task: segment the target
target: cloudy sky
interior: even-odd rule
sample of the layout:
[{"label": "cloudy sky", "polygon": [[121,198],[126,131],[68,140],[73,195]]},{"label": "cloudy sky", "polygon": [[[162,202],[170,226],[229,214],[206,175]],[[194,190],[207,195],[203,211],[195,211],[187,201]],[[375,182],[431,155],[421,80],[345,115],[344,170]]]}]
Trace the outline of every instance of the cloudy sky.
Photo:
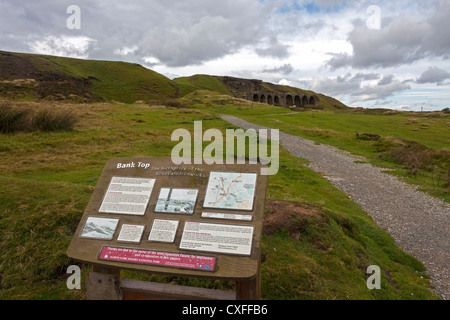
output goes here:
[{"label": "cloudy sky", "polygon": [[450,105],[450,0],[384,0],[380,1],[296,0],[137,0],[133,1],[113,0],[0,0],[0,50],[19,52],[38,53],[89,59],[124,61],[139,63],[171,78],[196,74],[226,75],[247,78],[254,78],[276,83],[292,85],[332,96],[353,107],[382,107],[405,110],[440,110]]}]

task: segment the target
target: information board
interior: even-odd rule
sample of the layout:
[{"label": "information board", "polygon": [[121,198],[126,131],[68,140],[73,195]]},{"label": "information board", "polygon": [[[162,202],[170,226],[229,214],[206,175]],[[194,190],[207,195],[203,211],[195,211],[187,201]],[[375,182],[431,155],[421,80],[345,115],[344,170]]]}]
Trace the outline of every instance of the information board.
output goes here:
[{"label": "information board", "polygon": [[100,260],[121,262],[128,263],[150,265],[154,265],[168,267],[176,267],[184,269],[214,271],[215,269],[216,258],[207,256],[189,255],[177,253],[160,252],[148,250],[134,249],[104,246],[99,256]]},{"label": "information board", "polygon": [[180,249],[195,250],[211,252],[216,252],[240,255],[250,255],[254,228],[250,226],[225,225],[219,224],[192,222],[186,222],[180,244]]},{"label": "information board", "polygon": [[198,190],[192,189],[163,188],[161,188],[159,196],[156,204],[155,211],[158,212],[168,213],[189,214],[193,214],[198,193]]},{"label": "information board", "polygon": [[116,230],[119,220],[120,219],[106,218],[92,217],[88,217],[88,218],[84,226],[80,235],[81,238],[100,239],[108,240],[112,240]]},{"label": "information board", "polygon": [[171,165],[171,159],[151,158],[121,158],[110,160],[105,166],[67,252],[68,256],[76,260],[99,266],[181,276],[195,276],[236,281],[252,279],[258,272],[265,198],[267,186],[267,176],[259,175],[264,165]]},{"label": "information board", "polygon": [[179,226],[179,221],[156,219],[155,219],[149,236],[149,240],[152,241],[162,242],[173,243]]},{"label": "information board", "polygon": [[219,212],[202,212],[202,217],[205,218],[215,219],[230,220],[235,220],[252,221],[253,218],[252,215],[244,214],[223,213]]},{"label": "information board", "polygon": [[124,177],[113,177],[107,191],[101,206],[98,212],[105,213],[130,214],[131,215],[144,215],[146,209],[152,192],[155,180],[153,179],[144,179]]},{"label": "information board", "polygon": [[145,226],[135,225],[131,225],[123,224],[122,228],[118,237],[118,241],[121,242],[127,242],[140,243]]},{"label": "information board", "polygon": [[212,172],[211,171],[210,175],[205,198],[204,207],[207,208],[223,209],[242,210],[252,210],[254,200],[257,174],[251,173]]}]

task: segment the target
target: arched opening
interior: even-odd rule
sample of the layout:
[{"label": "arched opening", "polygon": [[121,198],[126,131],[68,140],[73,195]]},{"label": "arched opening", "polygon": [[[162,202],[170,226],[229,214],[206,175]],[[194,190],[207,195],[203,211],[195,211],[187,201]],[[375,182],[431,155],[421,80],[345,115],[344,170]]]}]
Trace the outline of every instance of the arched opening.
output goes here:
[{"label": "arched opening", "polygon": [[267,101],[265,95],[261,95],[260,102],[263,103],[267,103]]},{"label": "arched opening", "polygon": [[289,107],[290,107],[294,105],[293,99],[291,95],[287,95],[286,98],[286,106]]},{"label": "arched opening", "polygon": [[268,95],[267,99],[267,103],[270,105],[273,105],[273,99],[271,95]]},{"label": "arched opening", "polygon": [[301,101],[300,96],[297,95],[295,98],[294,103],[296,107],[300,107],[302,106],[302,102]]},{"label": "arched opening", "polygon": [[253,102],[259,102],[260,101],[259,96],[258,94],[254,94],[253,97]]},{"label": "arched opening", "polygon": [[280,100],[278,96],[275,96],[274,99],[274,104],[275,106],[279,106],[280,104]]},{"label": "arched opening", "polygon": [[305,106],[309,104],[309,102],[307,96],[303,96],[302,103],[303,106]]},{"label": "arched opening", "polygon": [[311,95],[309,102],[310,105],[315,105],[316,103],[316,101],[314,97],[312,96]]}]

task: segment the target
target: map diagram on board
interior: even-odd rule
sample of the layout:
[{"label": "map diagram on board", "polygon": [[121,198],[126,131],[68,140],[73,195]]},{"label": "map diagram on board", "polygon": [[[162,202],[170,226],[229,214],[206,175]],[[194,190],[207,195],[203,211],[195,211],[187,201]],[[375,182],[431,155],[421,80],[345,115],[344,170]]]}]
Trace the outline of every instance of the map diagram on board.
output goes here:
[{"label": "map diagram on board", "polygon": [[217,172],[211,172],[205,198],[204,207],[207,208],[223,209],[238,210],[253,210],[253,205],[256,185],[257,173],[239,173]]}]

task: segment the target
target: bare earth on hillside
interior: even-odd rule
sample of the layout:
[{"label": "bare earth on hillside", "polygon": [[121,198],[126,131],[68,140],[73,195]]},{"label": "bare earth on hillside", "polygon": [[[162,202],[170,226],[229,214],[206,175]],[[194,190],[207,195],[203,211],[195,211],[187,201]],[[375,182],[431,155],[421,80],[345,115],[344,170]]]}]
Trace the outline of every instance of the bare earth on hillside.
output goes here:
[{"label": "bare earth on hillside", "polygon": [[[419,191],[415,187],[408,185],[391,175],[384,173],[383,169],[374,167],[366,163],[361,163],[361,158],[329,146],[317,145],[312,141],[280,132],[280,144],[293,155],[310,161],[309,167],[327,178],[336,187],[345,192],[369,214],[379,226],[387,231],[395,240],[399,247],[422,262],[426,267],[436,294],[446,300],[450,298],[450,278],[449,274],[450,258],[450,208],[449,204]],[[221,115],[222,119],[244,129],[268,129],[229,115]]]}]

